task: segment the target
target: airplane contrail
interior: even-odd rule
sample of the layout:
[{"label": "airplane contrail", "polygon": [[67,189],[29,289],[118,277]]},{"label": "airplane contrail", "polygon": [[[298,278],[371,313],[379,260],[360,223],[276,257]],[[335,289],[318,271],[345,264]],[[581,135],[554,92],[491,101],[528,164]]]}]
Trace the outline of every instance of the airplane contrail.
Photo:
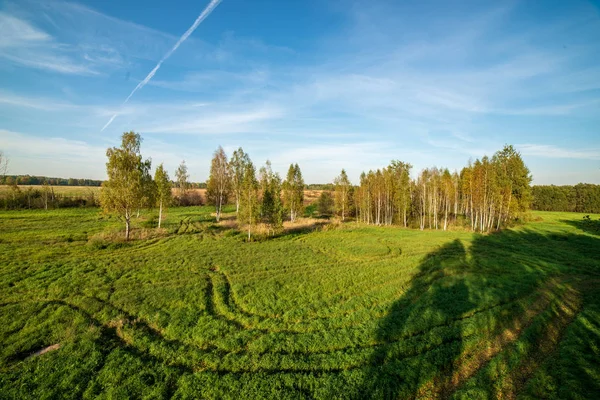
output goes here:
[{"label": "airplane contrail", "polygon": [[[222,0],[211,0],[210,2],[194,22],[190,28],[183,34],[175,44],[162,58],[153,69],[133,90],[121,105],[121,107],[127,103],[134,94],[137,91],[145,86],[153,77],[161,66],[163,62],[167,60],[177,49],[195,30],[199,25],[219,4]],[[101,130],[101,132],[109,126],[119,114],[117,111],[110,119]]]}]

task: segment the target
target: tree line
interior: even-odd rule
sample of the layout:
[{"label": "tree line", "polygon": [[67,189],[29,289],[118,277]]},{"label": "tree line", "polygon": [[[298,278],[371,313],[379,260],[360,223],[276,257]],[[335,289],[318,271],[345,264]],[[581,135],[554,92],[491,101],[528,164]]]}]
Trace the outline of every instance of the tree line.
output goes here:
[{"label": "tree line", "polygon": [[[324,188],[317,204],[317,211],[324,216],[338,215],[343,222],[349,218],[366,224],[383,225],[398,225],[423,229],[447,229],[451,225],[469,226],[473,231],[488,232],[506,226],[521,217],[529,209],[535,193],[534,208],[547,209],[553,204],[567,205],[590,213],[599,197],[596,185],[577,185],[568,190],[563,187],[540,187],[532,192],[530,172],[517,151],[508,145],[490,157],[485,156],[456,171],[436,167],[423,169],[415,178],[411,178],[412,165],[398,160],[392,161],[387,167],[362,173],[357,186],[352,184],[345,170],[330,184],[319,185]],[[213,154],[209,178],[206,183],[206,201],[215,208],[216,221],[220,220],[225,204],[234,204],[238,221],[250,237],[256,224],[265,224],[271,233],[281,229],[285,218],[293,222],[304,212],[304,191],[306,187],[298,164],[291,164],[284,179],[273,170],[269,161],[257,169],[247,153],[240,147],[229,158],[220,146]],[[107,149],[107,180],[101,184],[100,204],[105,211],[119,214],[125,221],[127,239],[131,228],[131,218],[142,210],[156,207],[159,211],[159,227],[168,206],[197,204],[193,198],[200,195],[193,190],[185,160],[177,167],[172,180],[161,163],[151,176],[151,161],[142,157],[140,150],[141,136],[133,131],[122,134],[122,146]],[[45,198],[46,208],[49,196],[54,196],[51,186],[46,182],[38,198]],[[559,195],[569,200],[565,203],[556,200]]]},{"label": "tree line", "polygon": [[[0,175],[0,185],[15,185],[38,186],[48,185],[51,186],[69,186],[92,187],[101,187],[104,181],[100,180],[71,178],[61,178],[41,176],[23,175],[7,175],[3,177]],[[206,189],[206,182],[189,182],[189,187],[193,189]]]},{"label": "tree line", "polygon": [[[511,146],[505,146],[503,150],[497,152],[490,158],[485,156],[470,163],[459,172],[434,167],[423,169],[414,180],[410,178],[412,165],[401,161],[393,161],[386,168],[361,173],[359,185],[355,187],[351,185],[344,169],[334,181],[333,202],[334,210],[344,221],[349,215],[366,224],[385,225],[393,224],[411,227],[446,230],[450,224],[468,225],[474,231],[486,232],[499,229],[515,220],[531,207],[531,176],[519,153]],[[330,195],[323,193],[319,205],[328,203],[326,197]]]},{"label": "tree line", "polygon": [[532,187],[533,199],[532,207],[534,210],[547,211],[563,211],[587,213],[600,213],[600,185],[588,184],[581,183],[576,185],[554,186],[556,185],[536,185]]},{"label": "tree line", "polygon": [[0,177],[0,184],[9,185],[42,185],[47,184],[51,186],[82,186],[97,187],[101,186],[102,182],[101,180],[66,178],[61,178],[41,176],[19,175],[7,175],[4,177]]},{"label": "tree line", "polygon": [[[302,213],[304,206],[304,183],[300,169],[297,164],[290,165],[286,179],[282,180],[278,173],[273,172],[269,160],[257,171],[249,155],[240,148],[234,151],[230,160],[220,146],[215,152],[211,161],[210,175],[206,185],[207,202],[215,207],[215,214],[218,222],[221,218],[223,207],[232,202],[236,205],[236,213],[239,224],[246,230],[249,240],[255,226],[260,223],[265,224],[273,233],[282,227],[284,218],[288,216],[293,221]],[[131,220],[142,209],[159,208],[159,227],[166,211],[176,197],[185,198],[190,192],[189,176],[186,164],[182,162],[175,172],[175,178],[172,182],[162,164],[157,167],[152,178],[151,173],[151,161],[142,157],[140,150],[141,136],[134,132],[127,132],[122,135],[121,147],[113,147],[106,150],[108,161],[106,165],[108,178],[102,185],[100,203],[105,212],[114,213],[123,218],[125,225],[125,238],[129,240],[131,229]]]}]

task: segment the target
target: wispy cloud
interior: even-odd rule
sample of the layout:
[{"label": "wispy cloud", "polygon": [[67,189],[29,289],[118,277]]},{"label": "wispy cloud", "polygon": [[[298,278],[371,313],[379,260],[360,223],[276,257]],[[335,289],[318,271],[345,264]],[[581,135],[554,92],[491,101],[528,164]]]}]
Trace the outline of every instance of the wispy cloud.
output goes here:
[{"label": "wispy cloud", "polygon": [[[158,63],[142,81],[136,86],[122,104],[126,104],[135,93],[137,91],[145,86],[154,76],[165,60],[166,61],[179,47],[196,29],[205,18],[217,7],[221,0],[212,0],[197,18],[192,25],[178,40],[175,44],[161,59]],[[111,117],[101,130],[104,131],[114,120],[118,114],[118,113]]]},{"label": "wispy cloud", "polygon": [[36,28],[26,21],[14,17],[1,11],[0,14],[0,48],[11,47],[16,47],[33,43],[45,42],[51,40],[51,37],[46,33]]},{"label": "wispy cloud", "polygon": [[586,149],[568,149],[552,145],[534,144],[520,144],[515,146],[523,155],[547,158],[572,159],[600,160],[600,148]]},{"label": "wispy cloud", "polygon": [[104,174],[100,173],[98,166],[105,162],[105,154],[106,148],[90,144],[86,142],[77,140],[71,140],[59,137],[42,137],[34,135],[0,129],[0,139],[7,154],[11,160],[11,170],[15,173],[26,173],[38,175],[49,175],[49,170],[55,175],[79,178],[102,178]]},{"label": "wispy cloud", "polygon": [[151,123],[147,123],[147,127],[142,126],[141,131],[151,133],[171,133],[200,135],[207,134],[222,134],[245,133],[253,132],[260,133],[265,133],[265,126],[260,124],[264,122],[271,121],[282,117],[282,111],[275,107],[260,107],[253,109],[242,109],[234,111],[229,111],[221,109],[196,110],[196,116],[186,116],[182,119],[174,118],[170,120]]},{"label": "wispy cloud", "polygon": [[7,14],[0,11],[0,57],[14,64],[18,65],[62,74],[85,75],[100,75],[92,66],[95,62],[91,58],[78,60],[73,58],[69,46],[59,43],[49,34],[35,27],[29,22]]}]

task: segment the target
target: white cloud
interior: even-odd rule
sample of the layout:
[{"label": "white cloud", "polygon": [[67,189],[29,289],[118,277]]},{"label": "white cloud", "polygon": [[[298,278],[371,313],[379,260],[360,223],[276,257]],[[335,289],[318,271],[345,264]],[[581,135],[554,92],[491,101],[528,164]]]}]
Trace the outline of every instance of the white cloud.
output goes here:
[{"label": "white cloud", "polygon": [[48,34],[36,28],[26,21],[14,17],[1,11],[0,13],[0,48],[7,47],[14,47],[26,45],[33,42],[34,43],[50,41],[51,38]]},{"label": "white cloud", "polygon": [[534,144],[520,144],[515,146],[523,155],[530,156],[549,158],[581,159],[594,160],[600,160],[600,148],[584,149],[567,149],[552,145]]},{"label": "white cloud", "polygon": [[0,12],[0,58],[3,58],[13,64],[63,74],[86,75],[99,75],[100,73],[92,68],[89,57],[87,61],[74,59],[70,52],[70,47],[58,43],[48,34],[36,28],[28,22],[5,13]]},{"label": "white cloud", "polygon": [[82,141],[55,137],[42,137],[0,129],[0,139],[6,154],[11,160],[11,173],[17,174],[46,175],[54,175],[63,177],[86,178],[100,179],[103,175],[101,171],[106,161],[105,156],[106,148],[92,145]]},{"label": "white cloud", "polygon": [[12,106],[30,108],[45,111],[74,110],[77,106],[72,104],[59,101],[55,99],[35,97],[22,96],[0,90],[0,103]]},{"label": "white cloud", "polygon": [[202,134],[221,134],[249,132],[254,132],[258,131],[261,123],[270,121],[282,117],[281,110],[274,107],[261,107],[259,108],[245,110],[229,111],[225,108],[219,108],[205,111],[201,110],[197,110],[194,115],[189,113],[181,118],[166,118],[156,119],[151,122],[142,122],[141,132],[154,133]]}]

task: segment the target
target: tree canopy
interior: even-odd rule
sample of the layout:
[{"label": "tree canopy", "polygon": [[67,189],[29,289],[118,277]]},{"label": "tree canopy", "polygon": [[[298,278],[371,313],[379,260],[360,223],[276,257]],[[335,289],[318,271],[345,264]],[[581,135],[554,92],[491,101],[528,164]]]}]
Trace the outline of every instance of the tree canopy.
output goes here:
[{"label": "tree canopy", "polygon": [[143,160],[140,152],[141,136],[132,131],[122,134],[122,143],[120,148],[114,147],[107,149],[108,162],[106,164],[108,180],[103,183],[100,199],[102,207],[105,212],[114,213],[125,219],[126,227],[125,239],[130,239],[130,223],[133,213],[145,205],[148,194],[148,177],[151,164],[151,160]]}]

